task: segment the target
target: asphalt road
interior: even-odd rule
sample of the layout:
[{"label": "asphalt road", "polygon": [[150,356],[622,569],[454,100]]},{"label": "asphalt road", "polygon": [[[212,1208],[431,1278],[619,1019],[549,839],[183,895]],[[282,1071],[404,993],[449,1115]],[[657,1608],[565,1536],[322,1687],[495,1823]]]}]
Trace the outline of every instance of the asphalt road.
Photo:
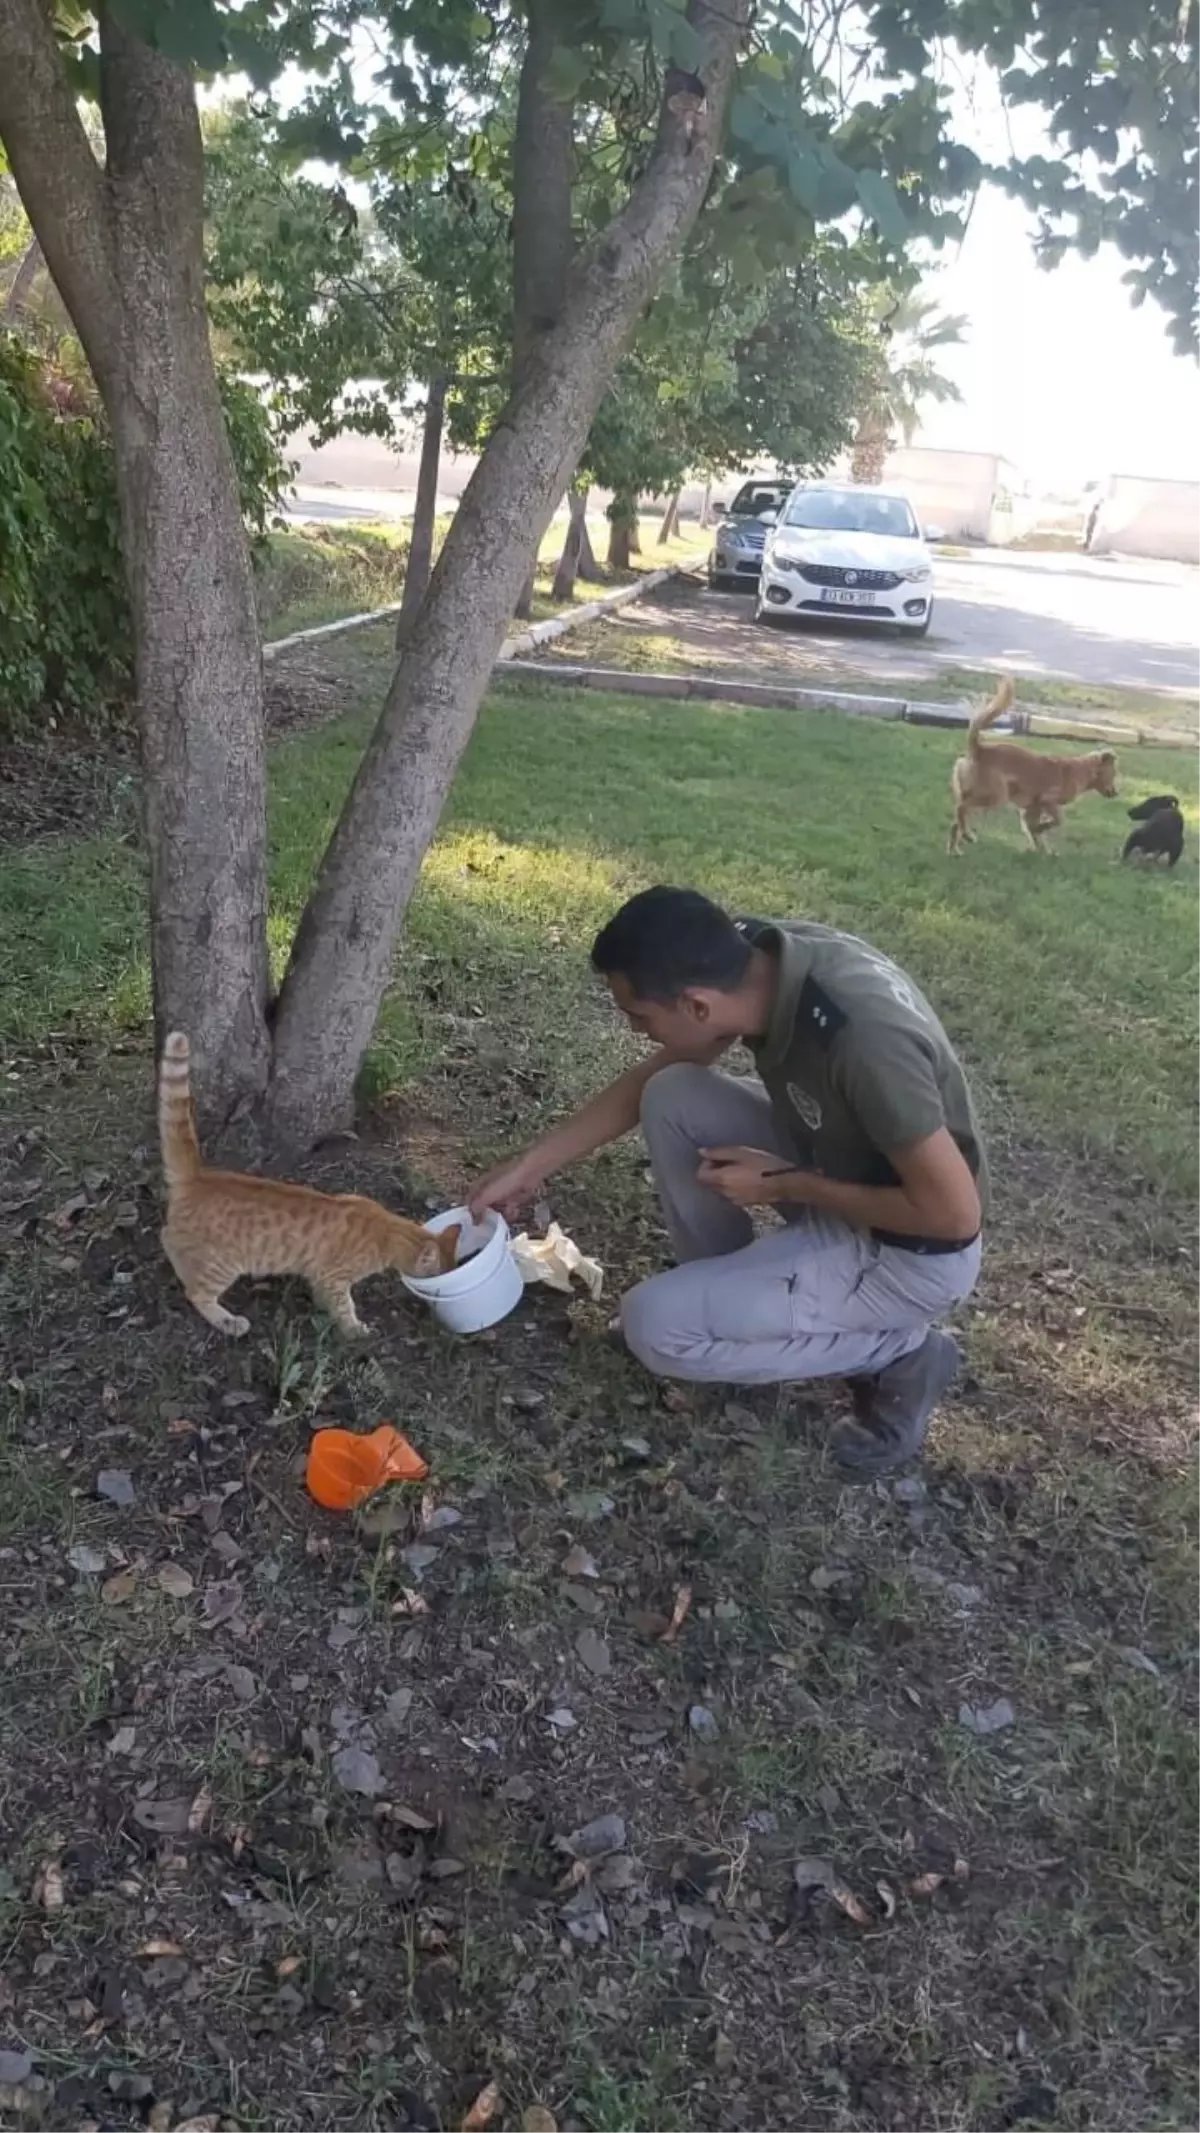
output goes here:
[{"label": "asphalt road", "polygon": [[[857,622],[810,622],[777,632],[776,663],[853,677],[864,683],[911,685],[953,666],[1055,678],[1075,683],[1151,691],[1195,704],[1197,694],[1200,573],[1183,565],[1128,558],[980,549],[967,556],[935,558],[935,615],[929,637],[910,641]],[[285,513],[297,522],[335,523],[412,516],[413,492],[404,488],[356,488],[301,482]],[[698,636],[711,638],[722,667],[756,641],[755,660],[762,658],[761,632],[751,629],[749,596],[702,590],[687,598]],[[458,484],[439,498],[439,510],[454,510]],[[676,607],[673,627],[688,628]],[[650,619],[648,603],[636,611]]]},{"label": "asphalt road", "polygon": [[[821,666],[872,678],[912,682],[948,667],[980,668],[1101,686],[1153,691],[1195,703],[1197,688],[1200,573],[1185,566],[1126,558],[981,550],[966,558],[935,558],[935,612],[929,637],[908,641],[862,624],[802,624],[794,636],[820,656]],[[719,608],[736,627],[751,606],[746,597],[705,591],[698,596],[703,607]]]}]

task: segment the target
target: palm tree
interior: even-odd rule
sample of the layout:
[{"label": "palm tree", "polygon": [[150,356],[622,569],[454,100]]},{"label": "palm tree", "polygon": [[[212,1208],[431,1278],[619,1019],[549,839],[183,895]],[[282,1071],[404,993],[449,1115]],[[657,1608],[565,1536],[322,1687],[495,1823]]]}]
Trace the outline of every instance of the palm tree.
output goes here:
[{"label": "palm tree", "polygon": [[935,301],[916,292],[896,297],[892,291],[881,290],[875,304],[880,341],[876,364],[858,420],[851,455],[851,479],[867,485],[878,483],[898,429],[907,445],[914,435],[922,406],[931,401],[940,404],[959,402],[963,398],[956,384],[939,369],[931,351],[964,342],[967,317],[940,312]]}]

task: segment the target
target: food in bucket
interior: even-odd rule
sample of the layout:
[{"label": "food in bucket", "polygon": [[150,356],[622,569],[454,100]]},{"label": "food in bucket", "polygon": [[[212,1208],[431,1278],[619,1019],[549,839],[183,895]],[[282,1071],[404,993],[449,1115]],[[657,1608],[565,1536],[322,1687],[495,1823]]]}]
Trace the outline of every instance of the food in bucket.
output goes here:
[{"label": "food in bucket", "polygon": [[334,1428],[318,1431],[311,1441],[306,1470],[306,1485],[313,1498],[326,1509],[345,1512],[357,1507],[379,1488],[390,1481],[418,1482],[428,1477],[428,1464],[393,1425],[386,1423],[367,1435]]},{"label": "food in bucket", "polygon": [[480,1222],[473,1221],[467,1208],[456,1208],[429,1219],[429,1229],[436,1235],[446,1235],[453,1225],[459,1228],[457,1263],[448,1271],[427,1279],[404,1275],[405,1287],[428,1303],[440,1325],[448,1331],[468,1335],[488,1329],[509,1314],[521,1299],[524,1283],[512,1254],[508,1227],[499,1211],[489,1211]]}]

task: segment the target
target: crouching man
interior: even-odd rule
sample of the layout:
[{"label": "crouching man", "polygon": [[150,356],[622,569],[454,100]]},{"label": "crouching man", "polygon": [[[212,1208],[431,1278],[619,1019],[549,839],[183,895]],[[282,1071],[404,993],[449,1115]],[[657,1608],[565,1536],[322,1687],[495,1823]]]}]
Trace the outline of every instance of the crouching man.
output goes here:
[{"label": "crouching man", "polygon": [[[749,1385],[839,1376],[851,1379],[857,1421],[836,1433],[835,1452],[846,1469],[867,1479],[920,1455],[932,1412],[960,1367],[958,1345],[934,1322],[971,1292],[978,1277],[987,1187],[985,1154],[966,1077],[947,1035],[922,992],[897,965],[855,936],[803,921],[735,920],[696,891],[658,886],[627,901],[597,938],[591,959],[625,1018],[657,1048],[559,1127],[480,1181],[471,1195],[473,1209],[516,1210],[552,1175],[641,1125],[676,1263],[625,1296],[620,1323],[629,1348],[653,1373],[672,1378]],[[716,1071],[716,1061],[740,1039],[751,1051],[754,1078]],[[784,1222],[756,1238],[749,1211],[773,1207]]]}]

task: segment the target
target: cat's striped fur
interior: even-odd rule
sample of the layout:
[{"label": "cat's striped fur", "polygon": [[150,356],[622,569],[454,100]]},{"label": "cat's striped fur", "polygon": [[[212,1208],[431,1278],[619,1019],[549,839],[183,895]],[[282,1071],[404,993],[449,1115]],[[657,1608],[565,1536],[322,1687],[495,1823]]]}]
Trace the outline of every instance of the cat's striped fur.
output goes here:
[{"label": "cat's striped fur", "polygon": [[313,1294],[348,1336],[366,1332],[353,1304],[353,1283],[389,1268],[424,1278],[454,1266],[458,1229],[434,1235],[413,1220],[392,1214],[376,1201],[355,1195],[327,1195],[305,1186],[204,1166],[196,1134],[187,1036],[176,1032],[165,1039],[159,1074],[159,1132],[169,1206],[161,1243],[192,1304],[209,1323],[235,1338],[248,1332],[249,1320],[225,1310],[220,1297],[240,1276],[299,1276],[307,1281]]}]

